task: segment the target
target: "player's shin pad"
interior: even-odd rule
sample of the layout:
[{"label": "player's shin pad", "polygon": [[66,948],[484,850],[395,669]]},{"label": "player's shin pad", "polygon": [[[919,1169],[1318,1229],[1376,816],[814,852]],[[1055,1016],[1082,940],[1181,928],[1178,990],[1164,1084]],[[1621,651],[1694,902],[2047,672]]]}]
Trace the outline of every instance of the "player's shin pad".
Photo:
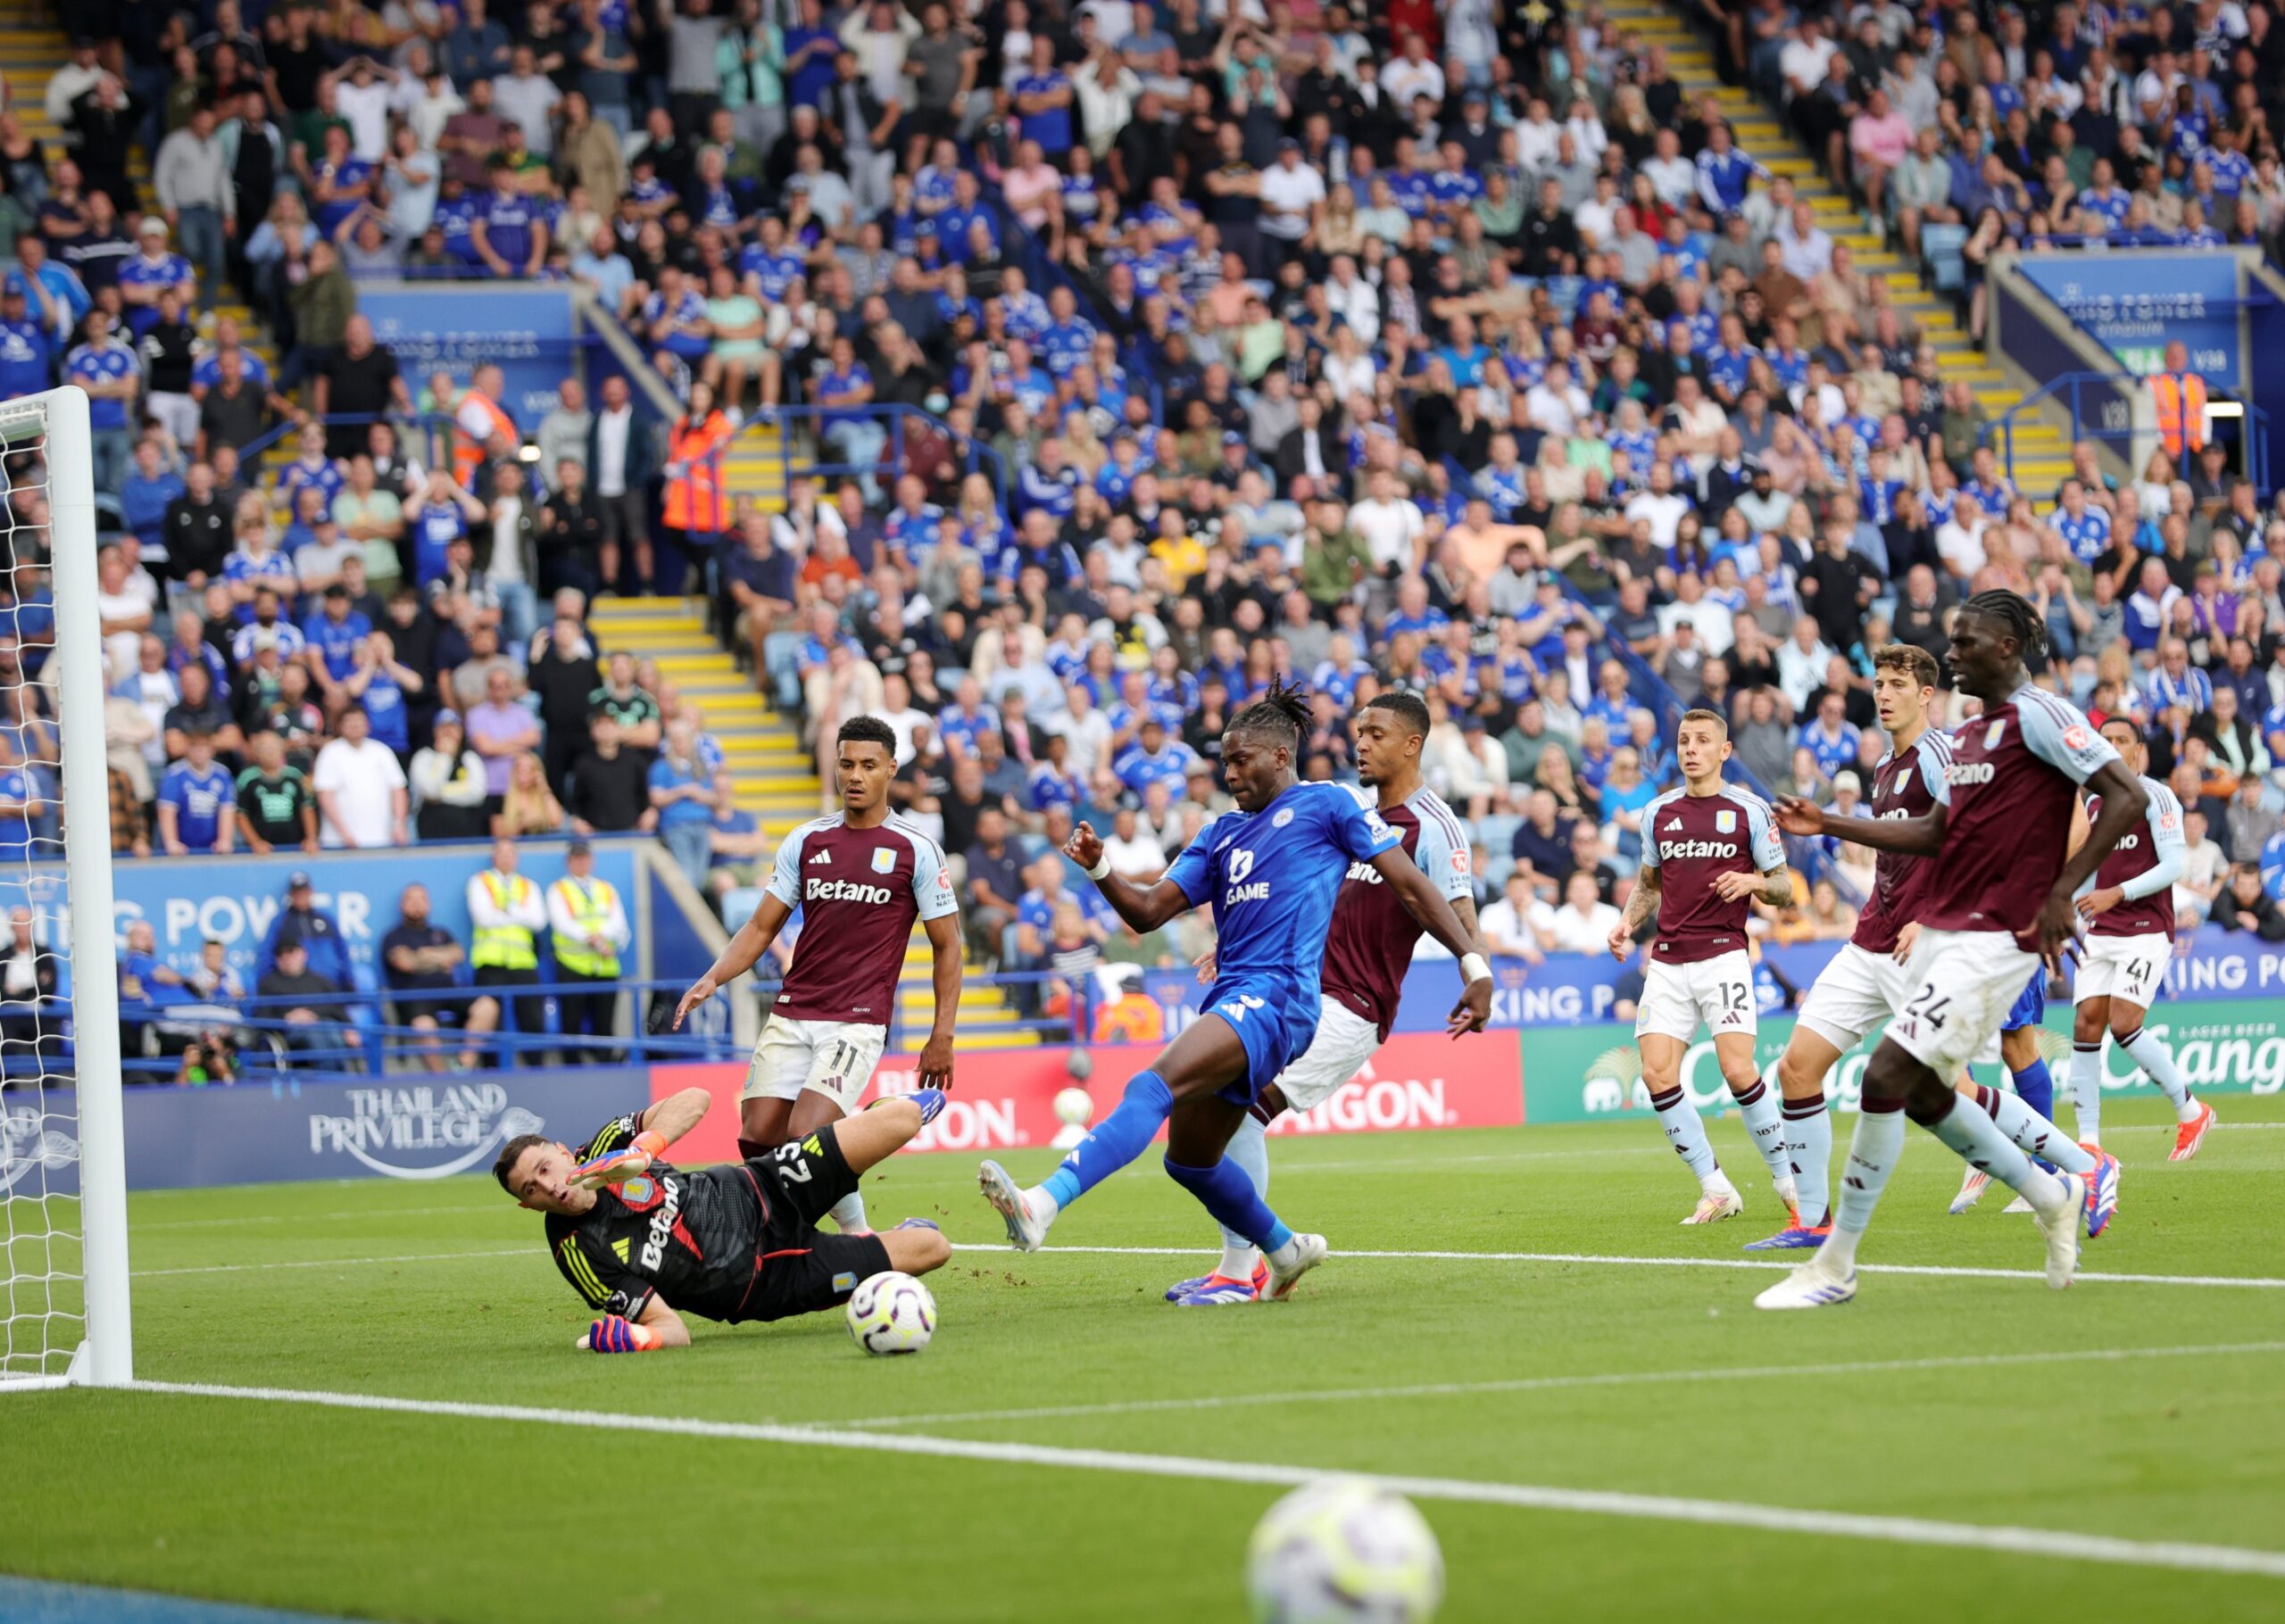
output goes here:
[{"label": "player's shin pad", "polygon": [[1163,1164],[1169,1176],[1192,1192],[1225,1229],[1242,1236],[1266,1253],[1278,1250],[1291,1237],[1292,1231],[1271,1212],[1244,1172],[1226,1157],[1206,1168],[1185,1165],[1167,1158]]}]

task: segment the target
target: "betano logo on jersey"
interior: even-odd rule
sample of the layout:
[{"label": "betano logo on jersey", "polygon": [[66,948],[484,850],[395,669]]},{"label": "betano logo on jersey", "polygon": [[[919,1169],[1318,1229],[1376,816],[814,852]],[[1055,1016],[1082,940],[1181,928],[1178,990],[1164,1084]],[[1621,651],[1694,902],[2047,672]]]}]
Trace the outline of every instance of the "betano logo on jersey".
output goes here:
[{"label": "betano logo on jersey", "polygon": [[887,904],[893,900],[894,893],[891,888],[873,885],[856,881],[826,880],[812,876],[807,879],[804,889],[804,899],[809,901],[849,901],[879,905]]},{"label": "betano logo on jersey", "polygon": [[663,1198],[651,1217],[646,1240],[640,1256],[642,1268],[656,1271],[662,1264],[666,1244],[679,1219],[681,1188],[678,1181],[671,1177],[661,1177],[658,1182]]},{"label": "betano logo on jersey", "polygon": [[1946,778],[1948,784],[1954,787],[1987,784],[1992,782],[1995,775],[1994,766],[1989,760],[1972,763],[1953,763],[1946,768]]},{"label": "betano logo on jersey", "polygon": [[1701,840],[1664,841],[1660,843],[1661,861],[1683,859],[1734,858],[1740,855],[1740,848],[1735,842]]}]

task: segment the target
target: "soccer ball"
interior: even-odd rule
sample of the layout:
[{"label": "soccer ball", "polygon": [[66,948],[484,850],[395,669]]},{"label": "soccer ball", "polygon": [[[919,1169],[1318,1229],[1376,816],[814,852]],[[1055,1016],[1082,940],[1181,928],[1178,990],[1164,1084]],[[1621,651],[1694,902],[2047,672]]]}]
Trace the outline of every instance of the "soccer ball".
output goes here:
[{"label": "soccer ball", "polygon": [[917,1353],[926,1346],[932,1338],[936,1314],[932,1295],[918,1279],[902,1272],[890,1271],[872,1275],[859,1284],[846,1305],[846,1319],[853,1341],[868,1355],[885,1355]]},{"label": "soccer ball", "polygon": [[1259,1624],[1423,1624],[1433,1617],[1444,1587],[1441,1549],[1428,1523],[1407,1499],[1362,1479],[1331,1479],[1303,1486],[1280,1499],[1259,1522],[1249,1545],[1247,1580],[1252,1618]]},{"label": "soccer ball", "polygon": [[1075,1086],[1066,1088],[1058,1093],[1053,1101],[1053,1108],[1058,1120],[1066,1125],[1081,1126],[1086,1123],[1093,1113],[1093,1097],[1084,1089]]}]

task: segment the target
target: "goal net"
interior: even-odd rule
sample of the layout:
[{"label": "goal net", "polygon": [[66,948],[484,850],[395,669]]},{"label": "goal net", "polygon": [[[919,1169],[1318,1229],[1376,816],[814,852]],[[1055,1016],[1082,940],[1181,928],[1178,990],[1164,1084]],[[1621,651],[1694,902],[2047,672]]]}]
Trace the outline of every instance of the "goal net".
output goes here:
[{"label": "goal net", "polygon": [[69,388],[0,404],[0,1388],[76,1381],[114,1384],[131,1379],[128,1310],[118,965],[112,940],[112,787],[105,734],[106,673],[87,396]]}]

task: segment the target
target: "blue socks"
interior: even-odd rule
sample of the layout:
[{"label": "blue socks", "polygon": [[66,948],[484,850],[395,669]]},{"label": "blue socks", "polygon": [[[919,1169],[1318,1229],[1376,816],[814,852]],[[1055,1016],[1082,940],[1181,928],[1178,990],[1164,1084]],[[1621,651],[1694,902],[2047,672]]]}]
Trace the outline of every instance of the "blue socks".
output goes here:
[{"label": "blue socks", "polygon": [[[1250,1114],[1242,1120],[1224,1151],[1224,1160],[1237,1166],[1247,1177],[1257,1194],[1266,1200],[1269,1181],[1269,1168],[1265,1124]],[[1251,1247],[1253,1241],[1226,1225],[1223,1231],[1226,1247]]]},{"label": "blue socks", "polygon": [[1174,1099],[1165,1081],[1154,1071],[1143,1071],[1131,1079],[1118,1106],[1076,1147],[1042,1187],[1062,1207],[1066,1207],[1108,1176],[1138,1158],[1169,1117]]},{"label": "blue socks", "polygon": [[2052,1122],[2054,1089],[2050,1073],[2043,1058],[2037,1058],[2027,1069],[2012,1073],[2015,1091],[2027,1106],[2039,1115]]},{"label": "blue socks", "polygon": [[1210,1167],[1201,1168],[1179,1164],[1167,1158],[1163,1164],[1169,1176],[1192,1192],[1225,1230],[1235,1233],[1266,1253],[1275,1252],[1291,1240],[1292,1232],[1270,1211],[1246,1172],[1226,1156]]}]

